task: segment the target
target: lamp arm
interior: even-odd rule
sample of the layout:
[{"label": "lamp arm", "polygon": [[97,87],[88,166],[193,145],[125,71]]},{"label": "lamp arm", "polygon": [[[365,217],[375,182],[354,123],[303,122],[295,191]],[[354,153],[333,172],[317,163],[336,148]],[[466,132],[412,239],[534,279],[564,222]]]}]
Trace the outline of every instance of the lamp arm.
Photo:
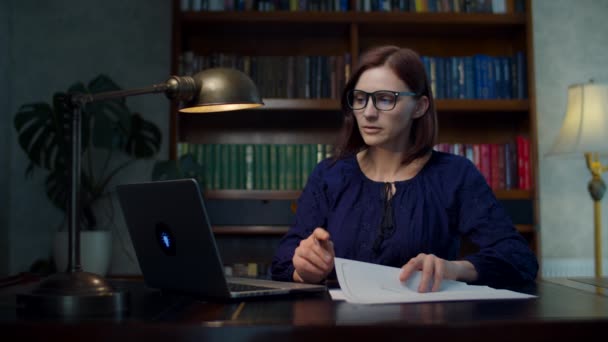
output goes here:
[{"label": "lamp arm", "polygon": [[194,97],[197,88],[194,79],[189,76],[172,76],[164,83],[157,84],[146,87],[97,93],[95,94],[87,94],[79,93],[71,95],[70,102],[76,106],[83,106],[89,103],[113,99],[124,98],[134,96],[157,93],[165,93],[168,98],[186,101],[190,100]]}]

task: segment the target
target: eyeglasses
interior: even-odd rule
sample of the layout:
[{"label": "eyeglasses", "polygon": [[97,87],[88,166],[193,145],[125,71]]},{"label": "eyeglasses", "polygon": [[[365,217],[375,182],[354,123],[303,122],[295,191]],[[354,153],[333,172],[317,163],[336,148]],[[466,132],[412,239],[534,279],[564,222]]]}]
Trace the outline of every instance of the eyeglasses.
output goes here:
[{"label": "eyeglasses", "polygon": [[370,95],[375,108],[381,111],[386,111],[391,110],[396,106],[397,96],[418,96],[418,93],[406,91],[402,92],[398,92],[386,90],[381,90],[370,93],[360,90],[351,90],[347,95],[347,102],[349,107],[354,110],[358,110],[363,109],[367,106]]}]

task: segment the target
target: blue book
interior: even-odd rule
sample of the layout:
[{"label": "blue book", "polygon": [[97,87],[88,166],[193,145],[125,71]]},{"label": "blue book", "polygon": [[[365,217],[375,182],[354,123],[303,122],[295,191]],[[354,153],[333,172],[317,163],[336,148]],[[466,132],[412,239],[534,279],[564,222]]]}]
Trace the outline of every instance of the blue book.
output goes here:
[{"label": "blue book", "polygon": [[500,57],[492,57],[492,64],[494,80],[493,84],[494,86],[494,98],[501,99],[505,99],[505,93],[503,87],[503,77],[502,70],[500,62]]},{"label": "blue book", "polygon": [[349,0],[340,0],[340,9],[338,9],[342,12],[345,12],[349,10]]},{"label": "blue book", "polygon": [[516,99],[527,99],[527,67],[524,53],[522,51],[518,51],[515,55],[515,61],[517,77],[516,82]]},{"label": "blue book", "polygon": [[475,99],[486,99],[488,95],[487,82],[486,78],[487,76],[487,66],[485,62],[485,55],[478,54],[473,56],[474,62],[475,91]]},{"label": "blue book", "polygon": [[507,56],[501,56],[500,59],[501,68],[502,72],[503,84],[502,88],[503,88],[505,99],[512,99],[513,97],[512,89],[511,84],[511,57]]},{"label": "blue book", "polygon": [[445,62],[445,58],[441,57],[434,57],[436,65],[436,98],[441,99],[446,98],[446,89]]},{"label": "blue book", "polygon": [[454,80],[455,88],[454,86],[455,97],[459,99],[463,99],[466,97],[465,90],[465,76],[464,57],[459,56],[453,57],[454,61],[453,66],[455,74],[455,82]]},{"label": "blue book", "polygon": [[464,73],[464,95],[466,99],[472,99],[476,98],[475,91],[475,75],[474,60],[472,56],[463,57]]}]

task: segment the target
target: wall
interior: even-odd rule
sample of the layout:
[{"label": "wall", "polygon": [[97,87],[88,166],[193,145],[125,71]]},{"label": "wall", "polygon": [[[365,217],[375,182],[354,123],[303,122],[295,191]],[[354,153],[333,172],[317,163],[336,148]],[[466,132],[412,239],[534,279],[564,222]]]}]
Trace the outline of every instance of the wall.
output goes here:
[{"label": "wall", "polygon": [[[50,205],[44,193],[44,173],[38,170],[32,179],[24,179],[24,172],[28,164],[26,156],[17,144],[11,123],[20,104],[36,101],[48,102],[55,91],[65,90],[77,80],[87,82],[100,73],[106,73],[123,88],[136,88],[165,81],[170,73],[171,19],[171,0],[90,0],[86,1],[68,0],[41,1],[29,0],[2,1],[2,26],[9,24],[9,34],[3,33],[0,41],[9,41],[7,50],[12,57],[9,61],[0,60],[0,70],[11,69],[8,84],[0,84],[11,93],[9,103],[0,103],[7,115],[2,115],[1,138],[8,131],[8,141],[0,140],[0,151],[9,149],[8,157],[9,173],[3,180],[10,179],[10,183],[0,183],[10,198],[10,215],[7,220],[9,243],[4,259],[8,266],[4,273],[12,274],[27,270],[35,260],[49,257],[52,234],[62,223],[63,215]],[[129,106],[157,124],[163,132],[163,145],[160,158],[167,159],[168,117],[169,102],[161,95],[147,95],[127,100]],[[130,245],[120,222],[114,237],[123,237],[115,243],[113,267],[119,271],[137,272],[137,265],[128,257]],[[152,162],[138,163],[121,174],[115,183],[149,180]],[[1,211],[0,219],[7,213]],[[119,210],[115,215],[121,217]]]},{"label": "wall", "polygon": [[[597,82],[608,82],[608,26],[606,20],[608,13],[608,0],[583,0],[574,2],[567,0],[533,0],[533,11],[535,67],[538,124],[540,225],[542,248],[543,274],[550,276],[589,276],[593,274],[593,212],[592,201],[587,190],[587,183],[591,177],[582,158],[566,160],[557,158],[547,158],[542,155],[548,152],[559,131],[565,112],[568,85],[588,81],[591,77]],[[608,275],[608,262],[606,258],[608,247],[608,232],[604,218],[603,227],[604,256],[603,273]],[[602,211],[608,214],[608,199],[602,202]]]},{"label": "wall", "polygon": [[[0,277],[9,273],[9,261],[8,257],[9,253],[8,243],[9,231],[9,219],[10,193],[7,191],[9,182],[9,171],[10,167],[9,163],[11,150],[9,146],[10,124],[10,120],[0,119]],[[11,57],[11,49],[2,49],[0,52],[0,95],[0,110],[5,111],[9,106],[11,97],[9,92],[11,89],[9,70],[9,61]],[[10,14],[12,7],[10,2],[0,2],[0,47],[6,47],[10,46],[10,34],[12,26],[10,19]],[[10,117],[5,114],[0,117]]]}]

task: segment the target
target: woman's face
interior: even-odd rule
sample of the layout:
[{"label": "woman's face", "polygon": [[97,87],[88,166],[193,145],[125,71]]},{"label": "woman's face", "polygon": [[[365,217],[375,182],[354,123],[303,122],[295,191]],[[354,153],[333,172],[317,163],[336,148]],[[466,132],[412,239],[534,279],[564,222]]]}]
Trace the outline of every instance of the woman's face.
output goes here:
[{"label": "woman's face", "polygon": [[[402,151],[406,146],[409,136],[412,119],[423,115],[426,108],[419,108],[417,99],[408,95],[402,95],[395,98],[394,108],[387,110],[379,110],[375,105],[370,95],[364,108],[353,111],[361,135],[368,146],[378,147],[394,151]],[[365,70],[361,75],[354,89],[370,93],[385,90],[393,92],[410,92],[409,87],[386,65]],[[376,96],[376,104],[379,108],[391,108],[393,96]],[[365,102],[366,95],[362,93],[359,97],[355,96],[354,101],[360,104]]]}]

